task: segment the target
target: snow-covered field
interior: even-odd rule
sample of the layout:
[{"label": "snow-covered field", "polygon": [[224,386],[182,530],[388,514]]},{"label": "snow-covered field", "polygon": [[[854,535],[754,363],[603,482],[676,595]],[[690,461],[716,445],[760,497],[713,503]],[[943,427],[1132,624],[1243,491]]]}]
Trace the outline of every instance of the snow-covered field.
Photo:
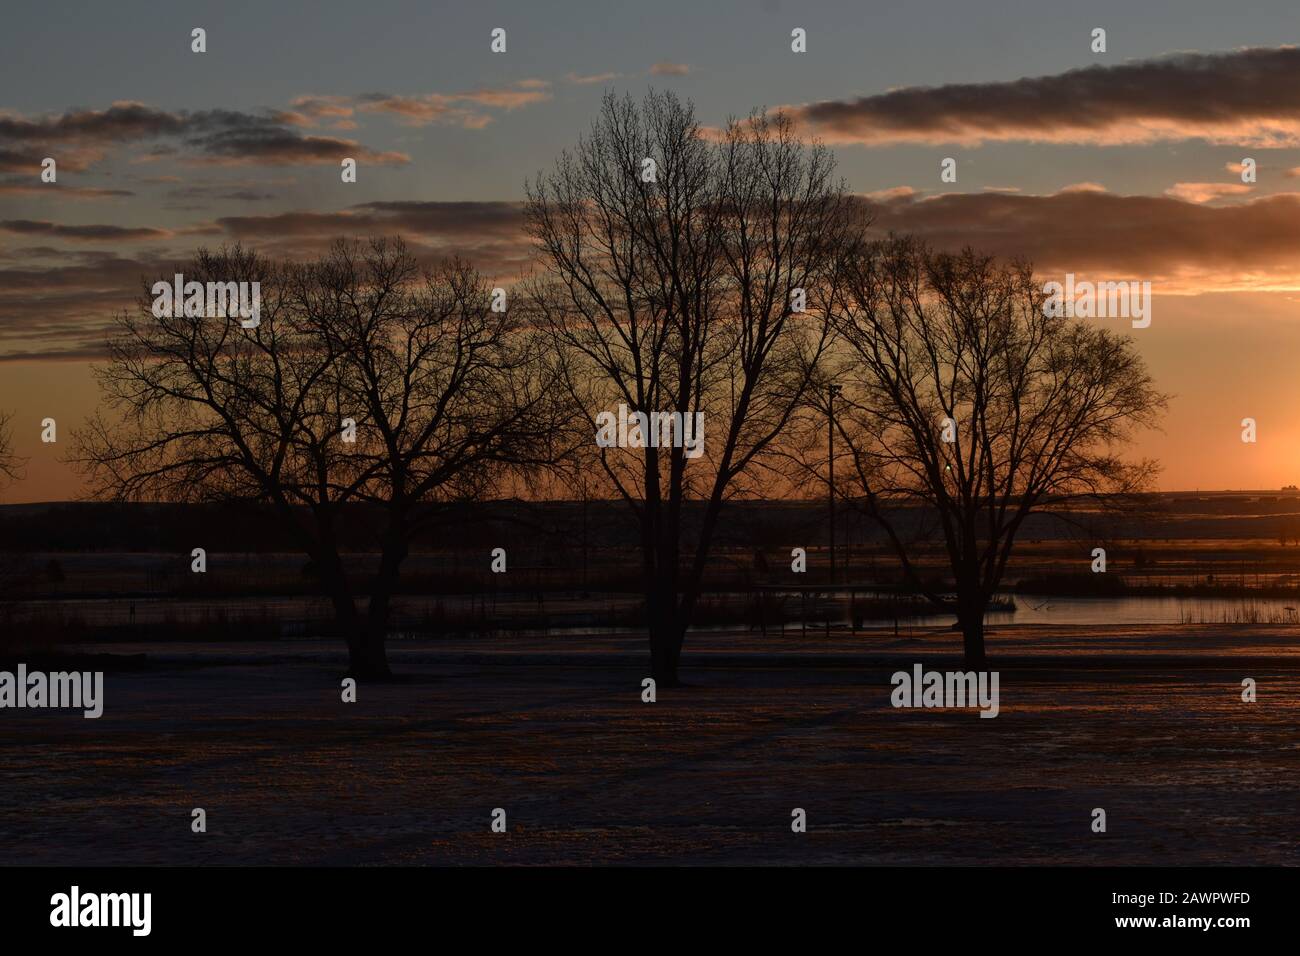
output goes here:
[{"label": "snow-covered field", "polygon": [[[1300,864],[1296,817],[1300,794],[1300,627],[1002,628],[990,636],[991,667],[1000,671],[1000,715],[990,721],[971,711],[894,709],[889,676],[922,661],[927,669],[957,669],[957,636],[942,628],[849,636],[698,633],[688,640],[684,689],[660,689],[656,703],[640,700],[646,655],[640,639],[619,636],[394,644],[391,655],[398,682],[362,685],[355,705],[340,701],[341,647],[313,641],[218,645],[100,645],[94,652],[147,657],[105,675],[105,715],[94,721],[68,711],[0,710],[0,864],[577,864],[590,863],[667,864]],[[207,833],[191,833],[191,810],[206,810]],[[806,810],[807,833],[790,832],[793,809]],[[1259,700],[1243,703],[1241,681],[1254,678]],[[1093,808],[1106,810],[1107,833],[1092,832]],[[491,832],[493,809],[506,810],[507,832]]]}]

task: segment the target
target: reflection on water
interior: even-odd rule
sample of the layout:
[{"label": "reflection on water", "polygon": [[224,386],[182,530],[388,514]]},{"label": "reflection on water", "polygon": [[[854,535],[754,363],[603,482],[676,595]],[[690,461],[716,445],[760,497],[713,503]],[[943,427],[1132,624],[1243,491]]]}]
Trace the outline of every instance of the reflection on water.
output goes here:
[{"label": "reflection on water", "polygon": [[[1059,597],[1039,595],[1025,595],[1015,597],[1016,609],[1013,613],[989,613],[986,621],[991,624],[1095,625],[1115,624],[1120,625],[1197,624],[1241,623],[1245,624],[1300,623],[1300,615],[1293,600],[1276,598],[1243,599],[1239,598],[1154,597],[1145,596],[1101,598]],[[949,614],[914,619],[916,623],[947,623],[954,619]]]}]

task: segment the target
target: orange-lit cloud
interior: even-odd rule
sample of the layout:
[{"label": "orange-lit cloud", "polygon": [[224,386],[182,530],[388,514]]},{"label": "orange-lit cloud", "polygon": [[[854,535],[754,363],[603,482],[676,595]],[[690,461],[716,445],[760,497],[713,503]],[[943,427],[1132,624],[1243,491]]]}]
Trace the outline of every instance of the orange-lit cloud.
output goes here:
[{"label": "orange-lit cloud", "polygon": [[566,75],[565,79],[570,83],[580,85],[588,85],[608,82],[618,78],[621,74],[614,72],[605,72],[589,75],[581,75],[571,72]]},{"label": "orange-lit cloud", "polygon": [[346,97],[306,95],[298,97],[291,101],[291,106],[297,112],[304,116],[312,119],[331,118],[343,118],[352,116],[354,111],[350,99]]},{"label": "orange-lit cloud", "polygon": [[874,202],[888,202],[896,200],[906,200],[911,199],[919,195],[917,190],[909,186],[898,186],[861,194],[864,199]]},{"label": "orange-lit cloud", "polygon": [[524,80],[510,88],[485,89],[453,94],[431,94],[408,96],[379,93],[364,94],[355,98],[356,109],[365,112],[377,112],[394,114],[409,125],[450,124],[472,129],[485,127],[493,119],[484,109],[513,110],[551,99],[548,82],[539,80]]},{"label": "orange-lit cloud", "polygon": [[1045,196],[1001,193],[951,193],[924,198],[902,195],[886,201],[861,200],[877,233],[915,234],[942,248],[957,249],[967,245],[999,256],[1029,258],[1041,272],[1091,274],[1113,278],[1140,278],[1159,282],[1161,292],[1194,292],[1263,289],[1300,289],[1300,193],[1282,193],[1230,204],[1206,204],[1173,197],[1129,196],[1078,188]]},{"label": "orange-lit cloud", "polygon": [[[135,301],[141,276],[158,276],[188,257],[201,240],[240,242],[277,257],[303,258],[321,253],[336,238],[400,234],[424,263],[453,254],[467,258],[488,275],[507,280],[529,269],[534,254],[518,202],[445,202],[411,200],[368,202],[328,212],[302,210],[268,215],[227,216],[177,229],[62,224],[45,220],[0,221],[0,230],[43,244],[0,249],[0,358],[23,354],[94,354],[110,315]],[[1108,192],[1095,183],[1079,183],[1048,196],[994,191],[924,195],[909,187],[878,190],[855,199],[872,218],[873,234],[914,234],[943,249],[969,246],[1002,257],[1027,257],[1044,277],[1071,272],[1082,277],[1151,280],[1159,294],[1221,291],[1300,290],[1300,193],[1283,193],[1238,201],[1200,202],[1174,196],[1133,196]],[[97,240],[116,250],[133,245],[155,251],[128,253],[83,248]],[[213,188],[259,190],[256,180],[251,185],[213,184]]]},{"label": "orange-lit cloud", "polygon": [[1165,195],[1193,203],[1203,203],[1234,196],[1244,195],[1252,191],[1253,186],[1242,183],[1181,182],[1165,190]]}]

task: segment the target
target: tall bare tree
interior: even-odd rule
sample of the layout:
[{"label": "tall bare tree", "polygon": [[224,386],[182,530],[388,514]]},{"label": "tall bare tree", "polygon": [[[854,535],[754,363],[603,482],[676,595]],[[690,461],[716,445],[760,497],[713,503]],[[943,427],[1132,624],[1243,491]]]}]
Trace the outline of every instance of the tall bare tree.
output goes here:
[{"label": "tall bare tree", "polygon": [[[1031,513],[1146,488],[1155,470],[1154,462],[1122,458],[1121,449],[1136,429],[1155,426],[1167,400],[1156,388],[1131,340],[1100,325],[1045,315],[1045,294],[1026,263],[1002,263],[968,249],[959,254],[936,253],[911,238],[894,238],[871,246],[851,268],[844,298],[836,302],[831,319],[838,334],[836,360],[823,366],[843,390],[835,402],[840,492],[877,522],[900,561],[905,578],[939,608],[957,614],[968,665],[984,662],[984,613],[1002,579],[1017,533]],[[918,572],[916,557],[928,523],[941,545],[956,593],[948,595]]]},{"label": "tall bare tree", "polygon": [[[550,433],[536,341],[507,310],[493,311],[490,289],[468,265],[453,261],[424,272],[400,241],[373,240],[368,245],[340,241],[320,260],[304,264],[274,263],[241,248],[201,253],[182,271],[187,282],[260,282],[261,323],[245,329],[238,318],[154,314],[147,296],[121,318],[108,363],[96,371],[112,415],[98,414],[76,436],[77,457],[98,496],[133,499],[258,501],[270,504],[313,564],[348,646],[351,674],[377,678],[388,675],[385,641],[391,599],[412,538],[430,518],[438,501],[487,494],[501,469],[546,459]],[[339,534],[341,509],[363,501],[379,508],[385,520],[378,534],[379,568],[362,582],[346,570]]]},{"label": "tall bare tree", "polygon": [[[692,108],[669,93],[650,93],[641,104],[607,95],[591,133],[527,190],[526,221],[541,250],[544,273],[533,285],[533,303],[556,345],[555,357],[575,417],[589,427],[586,450],[595,468],[633,511],[638,521],[653,677],[662,684],[677,683],[681,650],[724,501],[752,478],[770,446],[797,409],[829,338],[823,309],[858,223],[827,150],[799,142],[785,117],[758,113],[730,123],[716,140],[700,129]],[[680,424],[703,412],[703,453],[694,458],[678,440],[669,447],[597,447],[594,441],[601,412],[615,414],[622,404],[630,415],[668,413]],[[698,527],[689,532],[685,506],[694,499],[702,504]]]}]

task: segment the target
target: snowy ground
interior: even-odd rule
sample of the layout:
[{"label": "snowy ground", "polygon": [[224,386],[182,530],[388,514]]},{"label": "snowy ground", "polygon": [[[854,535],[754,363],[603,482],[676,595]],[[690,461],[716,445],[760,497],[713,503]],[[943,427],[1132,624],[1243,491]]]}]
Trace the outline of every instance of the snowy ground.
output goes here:
[{"label": "snowy ground", "polygon": [[[355,705],[339,701],[343,656],[335,645],[312,642],[96,647],[95,652],[146,655],[145,661],[106,674],[104,717],[92,721],[70,712],[0,710],[0,864],[572,864],[593,863],[680,864],[1300,864],[1296,811],[1300,793],[1300,628],[1162,628],[1003,628],[989,638],[1001,692],[1001,715],[891,708],[889,675],[918,661],[937,669],[956,668],[956,635],[946,630],[825,636],[691,635],[684,674],[690,685],[641,703],[646,654],[639,640],[622,637],[399,643],[390,654],[400,682],[362,686]],[[206,809],[208,833],[189,830],[194,807]],[[1258,682],[1258,702],[1241,702],[1243,677]],[[807,811],[808,832],[791,833],[793,808]],[[490,832],[492,810],[507,812],[507,833]],[[1107,833],[1091,832],[1092,810],[1106,810]]]}]

